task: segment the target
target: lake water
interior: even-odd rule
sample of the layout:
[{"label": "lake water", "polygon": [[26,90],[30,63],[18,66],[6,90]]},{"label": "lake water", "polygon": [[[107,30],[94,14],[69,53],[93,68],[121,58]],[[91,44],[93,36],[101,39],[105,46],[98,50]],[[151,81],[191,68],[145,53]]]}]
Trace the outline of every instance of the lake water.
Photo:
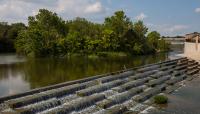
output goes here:
[{"label": "lake water", "polygon": [[[0,97],[14,94],[24,92],[28,90],[36,88],[50,85],[68,81],[79,79],[100,74],[121,70],[124,68],[130,68],[147,64],[154,63],[166,60],[172,55],[174,55],[181,50],[176,50],[178,51],[167,53],[163,53],[155,55],[136,56],[132,57],[122,57],[102,58],[98,58],[78,57],[57,59],[49,58],[31,59],[20,57],[18,57],[14,54],[1,54],[0,57]],[[181,47],[177,49],[182,49]]]}]

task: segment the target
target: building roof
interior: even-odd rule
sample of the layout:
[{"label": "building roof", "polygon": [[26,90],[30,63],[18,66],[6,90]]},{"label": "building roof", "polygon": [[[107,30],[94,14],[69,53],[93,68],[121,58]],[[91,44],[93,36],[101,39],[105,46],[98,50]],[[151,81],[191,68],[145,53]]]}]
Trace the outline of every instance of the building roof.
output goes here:
[{"label": "building roof", "polygon": [[196,32],[192,32],[194,33],[190,33],[186,34],[186,36],[189,35],[196,35],[196,34],[200,35],[200,33]]}]

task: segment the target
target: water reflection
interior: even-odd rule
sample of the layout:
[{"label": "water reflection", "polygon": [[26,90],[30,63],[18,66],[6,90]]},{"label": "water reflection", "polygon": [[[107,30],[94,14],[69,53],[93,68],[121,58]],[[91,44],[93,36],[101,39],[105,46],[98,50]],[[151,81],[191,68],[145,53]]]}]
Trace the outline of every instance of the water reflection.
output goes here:
[{"label": "water reflection", "polygon": [[[3,55],[0,56],[0,61],[4,64],[0,64],[0,96],[3,96],[17,93],[26,91],[30,89],[46,86],[72,80],[80,79],[86,77],[104,73],[120,70],[124,68],[124,67],[129,68],[146,64],[151,63],[153,63],[165,60],[168,58],[168,54],[164,53],[161,53],[163,54],[144,56],[126,57],[104,58],[95,58],[81,57],[77,57],[62,59],[43,58],[41,59],[27,59],[26,61],[22,62],[20,57],[19,61],[17,60],[15,55],[6,55],[7,57]],[[7,65],[4,59],[8,61]],[[8,59],[10,58],[11,60]]]},{"label": "water reflection", "polygon": [[16,65],[8,64],[9,65],[3,64],[5,65],[0,65],[0,96],[10,95],[13,94],[26,91],[27,89],[28,91],[30,87],[28,82],[25,81],[24,78],[25,77],[23,71],[18,67],[17,66],[17,62]]}]

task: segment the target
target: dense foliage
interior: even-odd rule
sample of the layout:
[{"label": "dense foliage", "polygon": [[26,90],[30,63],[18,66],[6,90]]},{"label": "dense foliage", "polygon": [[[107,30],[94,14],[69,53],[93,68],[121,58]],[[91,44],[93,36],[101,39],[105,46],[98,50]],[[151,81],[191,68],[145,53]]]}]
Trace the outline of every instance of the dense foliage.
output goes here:
[{"label": "dense foliage", "polygon": [[163,51],[164,51],[169,48],[169,46],[168,48],[169,44],[167,44],[163,38],[161,38],[160,34],[158,32],[154,31],[152,32],[150,32],[147,36],[147,44],[149,45],[150,49],[154,49],[153,50],[158,52]]},{"label": "dense foliage", "polygon": [[44,56],[59,56],[75,54],[96,54],[108,52],[122,52],[132,54],[144,54],[153,53],[159,51],[163,51],[168,48],[164,40],[162,40],[159,33],[155,32],[150,32],[147,36],[148,29],[143,23],[142,21],[133,22],[127,17],[123,11],[119,11],[115,12],[113,16],[105,18],[105,20],[103,24],[94,23],[87,20],[83,18],[77,18],[73,20],[65,21],[56,14],[50,11],[44,9],[40,9],[38,14],[34,16],[28,17],[28,26],[26,30],[22,29],[15,40],[15,45],[17,53],[29,56],[39,57]]},{"label": "dense foliage", "polygon": [[24,24],[22,23],[17,23],[10,25],[9,25],[5,22],[0,22],[0,53],[11,52],[15,52],[14,44],[15,40],[18,35],[18,34],[21,30],[25,30],[26,28]]}]

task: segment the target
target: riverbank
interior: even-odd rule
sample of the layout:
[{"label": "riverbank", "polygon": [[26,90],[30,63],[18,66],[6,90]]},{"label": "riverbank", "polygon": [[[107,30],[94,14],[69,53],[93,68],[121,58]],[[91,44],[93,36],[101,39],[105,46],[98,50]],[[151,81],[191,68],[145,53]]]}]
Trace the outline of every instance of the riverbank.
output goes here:
[{"label": "riverbank", "polygon": [[68,57],[72,57],[85,56],[89,58],[93,58],[106,57],[124,57],[131,56],[131,54],[123,52],[99,52],[95,53],[87,54],[74,53],[68,54],[63,56],[63,58]]},{"label": "riverbank", "polygon": [[70,53],[66,55],[59,56],[55,57],[57,56],[51,56],[54,58],[64,58],[73,57],[77,57],[84,56],[90,58],[99,58],[114,57],[126,57],[141,56],[156,55],[164,53],[168,53],[173,51],[171,50],[167,50],[163,51],[160,51],[153,53],[140,54],[136,54],[125,52],[99,52],[87,54],[88,53],[83,54],[85,53]]}]

